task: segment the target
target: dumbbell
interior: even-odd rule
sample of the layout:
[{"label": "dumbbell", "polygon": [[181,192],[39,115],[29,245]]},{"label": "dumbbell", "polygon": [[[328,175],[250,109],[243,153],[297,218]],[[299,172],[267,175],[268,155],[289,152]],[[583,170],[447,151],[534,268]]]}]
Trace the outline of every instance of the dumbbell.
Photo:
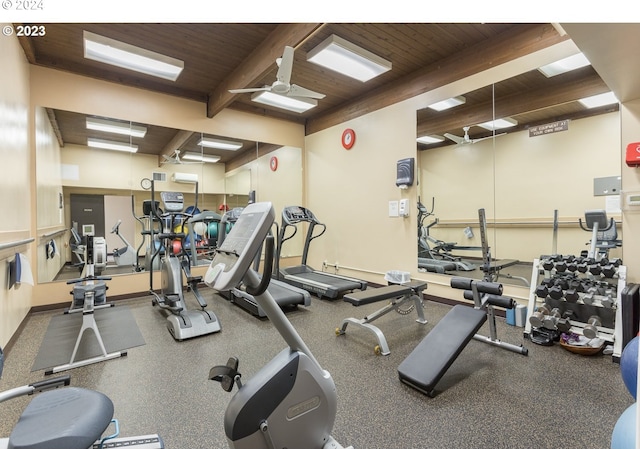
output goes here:
[{"label": "dumbbell", "polygon": [[602,272],[602,265],[596,263],[589,266],[589,272],[593,275],[600,275]]},{"label": "dumbbell", "polygon": [[559,319],[556,325],[558,331],[563,332],[569,332],[571,328],[570,319],[574,318],[573,317],[573,311],[569,310],[568,310],[563,313],[562,318]]},{"label": "dumbbell", "polygon": [[589,287],[586,292],[582,297],[583,302],[588,305],[592,305],[593,304],[594,298],[597,292],[597,288],[595,287]]},{"label": "dumbbell", "polygon": [[599,317],[594,315],[589,318],[586,324],[583,329],[583,335],[588,338],[593,339],[591,338],[596,338],[597,334],[597,326],[601,326],[601,322]]},{"label": "dumbbell", "polygon": [[536,296],[543,299],[547,297],[549,293],[548,288],[546,285],[542,284],[538,286],[537,287],[535,292],[536,294]]},{"label": "dumbbell", "polygon": [[555,270],[560,273],[567,271],[568,265],[566,261],[564,260],[563,260],[556,262],[554,265]]},{"label": "dumbbell", "polygon": [[608,264],[602,267],[602,275],[606,278],[612,279],[617,273],[617,267],[612,264]]},{"label": "dumbbell", "polygon": [[535,328],[543,327],[550,330],[556,330],[557,328],[556,324],[561,317],[560,312],[558,308],[554,308],[550,311],[546,305],[542,305],[533,313],[529,319],[530,324]]},{"label": "dumbbell", "polygon": [[568,288],[564,293],[564,297],[567,302],[576,303],[579,298],[579,294],[577,289],[575,288]]},{"label": "dumbbell", "polygon": [[552,298],[558,300],[562,298],[564,293],[563,294],[563,289],[561,285],[557,284],[549,289],[548,290],[548,295]]},{"label": "dumbbell", "polygon": [[601,300],[602,305],[606,308],[612,308],[614,303],[615,303],[615,295],[613,291],[614,290],[607,290],[603,296],[604,296]]},{"label": "dumbbell", "polygon": [[554,261],[550,259],[544,259],[541,264],[542,267],[547,271],[551,271],[554,267]]}]

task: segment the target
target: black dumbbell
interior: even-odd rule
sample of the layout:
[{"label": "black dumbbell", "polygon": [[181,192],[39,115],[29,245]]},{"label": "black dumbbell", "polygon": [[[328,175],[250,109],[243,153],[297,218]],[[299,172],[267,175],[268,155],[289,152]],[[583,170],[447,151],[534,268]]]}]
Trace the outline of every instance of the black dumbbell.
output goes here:
[{"label": "black dumbbell", "polygon": [[574,303],[579,299],[579,295],[577,290],[575,288],[571,288],[567,290],[566,290],[564,294],[564,296],[565,300],[569,302]]}]

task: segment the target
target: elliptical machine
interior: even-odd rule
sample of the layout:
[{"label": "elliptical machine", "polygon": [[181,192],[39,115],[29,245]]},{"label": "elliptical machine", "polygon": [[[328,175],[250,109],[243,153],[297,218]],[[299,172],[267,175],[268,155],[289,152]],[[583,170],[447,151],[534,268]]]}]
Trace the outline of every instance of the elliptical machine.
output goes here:
[{"label": "elliptical machine", "polygon": [[[223,389],[230,392],[237,383],[239,389],[230,402],[225,413],[224,426],[229,446],[235,449],[277,448],[344,449],[331,435],[337,408],[337,401],[335,385],[330,374],[322,368],[267,289],[273,268],[274,240],[269,231],[274,221],[275,213],[271,203],[253,203],[244,209],[237,222],[218,249],[205,275],[205,283],[216,290],[225,291],[235,287],[242,282],[253,296],[289,346],[277,355],[244,385],[240,381],[237,358],[231,357],[226,366],[215,366],[210,370],[209,379],[221,382]],[[250,267],[265,239],[264,271],[262,277]]]},{"label": "elliptical machine", "polygon": [[[155,200],[155,188],[152,180],[151,191],[151,207],[153,215],[162,226],[162,231],[156,235],[162,243],[155,251],[152,257],[151,266],[163,247],[164,252],[160,259],[161,289],[160,294],[155,291],[153,285],[153,270],[150,271],[150,292],[153,296],[152,304],[170,312],[167,316],[167,327],[172,336],[179,341],[207,334],[219,332],[221,328],[219,321],[212,311],[206,310],[207,304],[198,289],[198,285],[202,280],[202,276],[193,276],[190,269],[190,258],[184,250],[174,251],[173,241],[186,238],[185,227],[185,222],[192,216],[184,211],[184,197],[182,193],[176,192],[161,192],[161,199],[164,212],[158,211],[158,204]],[[187,287],[193,294],[200,306],[200,310],[188,310],[183,291],[183,272],[186,279]],[[151,242],[154,242],[154,232],[153,227],[150,232]],[[198,184],[196,183],[195,197],[197,204],[198,190]],[[181,232],[176,232],[176,228],[180,228]],[[196,205],[192,210],[198,210]]]}]

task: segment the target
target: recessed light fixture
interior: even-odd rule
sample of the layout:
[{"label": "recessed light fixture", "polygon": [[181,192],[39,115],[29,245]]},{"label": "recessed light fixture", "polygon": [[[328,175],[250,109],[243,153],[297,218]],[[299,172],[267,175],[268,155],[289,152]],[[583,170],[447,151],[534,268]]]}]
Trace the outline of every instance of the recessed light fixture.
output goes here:
[{"label": "recessed light fixture", "polygon": [[243,144],[239,142],[232,141],[220,139],[207,137],[202,137],[198,143],[198,146],[217,149],[226,150],[230,150],[234,151],[242,148]]},{"label": "recessed light fixture", "polygon": [[428,136],[423,136],[416,138],[417,142],[424,144],[429,144],[438,143],[443,141],[446,139],[442,136],[436,135],[426,135]]},{"label": "recessed light fixture", "polygon": [[375,54],[348,41],[336,35],[331,35],[307,54],[307,60],[363,82],[367,81],[392,69],[392,63]]},{"label": "recessed light fixture", "polygon": [[201,154],[192,152],[186,152],[182,155],[182,159],[196,161],[206,162],[213,163],[217,163],[221,159],[220,156],[208,155]]},{"label": "recessed light fixture", "polygon": [[97,118],[87,117],[86,120],[86,128],[92,130],[131,136],[141,138],[145,136],[148,129],[145,127],[124,122],[119,122]]},{"label": "recessed light fixture", "polygon": [[251,97],[252,101],[300,113],[304,112],[316,106],[317,106],[317,101],[311,98],[297,97],[290,97],[273,93],[274,92],[262,91],[254,93]]},{"label": "recessed light fixture", "polygon": [[515,126],[519,123],[514,119],[508,117],[506,118],[502,118],[487,122],[476,125],[491,131],[498,129],[502,129],[511,127]]},{"label": "recessed light fixture", "polygon": [[112,141],[100,139],[92,138],[88,138],[88,146],[93,148],[97,148],[111,150],[129,152],[134,153],[138,151],[138,146],[126,143]]},{"label": "recessed light fixture", "polygon": [[538,68],[539,71],[547,77],[552,77],[567,72],[589,65],[591,64],[583,53],[578,53]]},{"label": "recessed light fixture", "polygon": [[433,104],[426,107],[437,111],[441,111],[452,108],[459,105],[466,103],[466,98],[463,96],[455,96],[457,97],[452,97]]},{"label": "recessed light fixture", "polygon": [[618,103],[618,100],[613,92],[609,92],[597,95],[580,99],[579,102],[588,108],[594,108],[611,104]]},{"label": "recessed light fixture", "polygon": [[184,67],[184,62],[180,60],[112,39],[85,31],[83,32],[84,42],[84,57],[93,60],[173,81],[177,79]]}]

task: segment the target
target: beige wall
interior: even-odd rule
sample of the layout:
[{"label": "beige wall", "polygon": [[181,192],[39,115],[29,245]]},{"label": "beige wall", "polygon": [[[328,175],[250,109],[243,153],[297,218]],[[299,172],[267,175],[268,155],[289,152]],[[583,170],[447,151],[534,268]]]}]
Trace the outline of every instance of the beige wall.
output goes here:
[{"label": "beige wall", "polygon": [[[625,197],[625,193],[636,193],[640,192],[640,168],[633,168],[629,167],[624,163],[627,144],[640,141],[638,130],[640,127],[640,98],[623,104],[621,108],[621,137],[622,181],[623,197]],[[629,267],[627,277],[627,282],[632,282],[636,283],[640,282],[640,239],[634,231],[640,229],[640,210],[627,207],[623,204],[623,230],[625,230],[625,238],[623,248],[623,262]]]},{"label": "beige wall", "polygon": [[[16,37],[3,37],[0,41],[0,52],[3,66],[0,77],[0,158],[5,168],[0,179],[0,197],[3,209],[0,225],[0,245],[15,242],[33,237],[31,219],[34,215],[35,198],[32,194],[32,181],[34,177],[30,147],[35,126],[29,114],[29,67]],[[0,250],[0,327],[0,346],[4,346],[16,330],[30,309],[32,286],[23,283],[19,288],[7,289],[7,262],[14,259],[16,252],[24,254],[31,264],[35,243]]]}]

